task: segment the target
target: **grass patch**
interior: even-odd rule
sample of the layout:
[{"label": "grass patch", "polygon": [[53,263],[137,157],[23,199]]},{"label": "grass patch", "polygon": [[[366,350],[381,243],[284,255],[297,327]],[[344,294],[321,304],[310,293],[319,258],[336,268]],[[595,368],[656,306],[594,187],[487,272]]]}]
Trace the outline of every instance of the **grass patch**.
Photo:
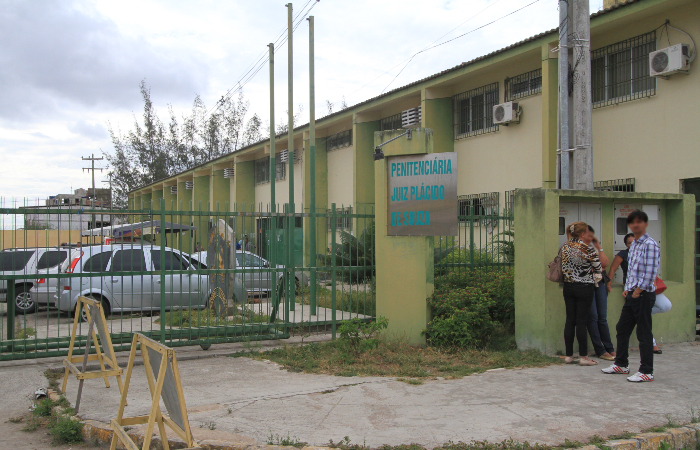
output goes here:
[{"label": "grass patch", "polygon": [[23,327],[25,328],[17,329],[15,332],[15,339],[28,339],[33,337],[36,336],[36,331],[34,328],[30,327]]},{"label": "grass patch", "polygon": [[[366,284],[361,283],[336,289],[336,310],[371,316],[376,316],[376,295],[370,283]],[[316,289],[317,305],[324,308],[332,309],[332,295],[329,282],[328,287],[318,284]],[[306,306],[310,303],[310,287],[306,286],[300,288],[295,295],[295,301]],[[364,286],[364,290],[359,288]]]},{"label": "grass patch", "polygon": [[181,309],[167,312],[161,317],[157,318],[153,323],[160,324],[162,319],[168,327],[184,328],[218,326],[255,323],[265,323],[269,321],[268,316],[256,314],[251,311],[246,311],[241,315],[222,317],[216,315],[213,310],[209,309],[198,310],[190,309]]},{"label": "grass patch", "polygon": [[291,437],[288,433],[286,437],[275,434],[274,436],[272,433],[268,436],[267,443],[269,445],[291,446],[299,448],[305,447],[308,443],[300,441],[297,437]]},{"label": "grass patch", "polygon": [[41,399],[37,402],[34,410],[33,411],[33,415],[37,417],[50,417],[52,413],[52,408],[56,405],[55,402],[48,397],[46,397]]},{"label": "grass patch", "polygon": [[44,370],[44,376],[48,379],[49,388],[55,391],[59,391],[59,380],[62,380],[64,374],[63,370],[59,371],[50,369]]},{"label": "grass patch", "polygon": [[30,432],[36,431],[41,425],[42,427],[42,420],[36,417],[30,417],[27,421],[25,425],[21,430],[21,431]]},{"label": "grass patch", "polygon": [[70,416],[61,414],[53,417],[53,419],[49,425],[49,433],[52,437],[53,444],[73,444],[83,442],[82,433],[83,424],[79,421],[71,419]]},{"label": "grass patch", "polygon": [[[434,447],[434,450],[545,450],[553,448],[545,445],[537,444],[532,445],[526,442],[518,442],[511,440],[507,440],[497,443],[492,443],[487,441],[457,442],[448,442],[440,446]],[[338,442],[330,441],[326,446],[343,450],[372,450],[367,445],[351,443],[347,436]],[[377,450],[426,450],[426,448],[418,444],[413,443],[393,446],[389,445],[380,446]]]},{"label": "grass patch", "polygon": [[404,378],[398,378],[395,380],[402,382],[404,382],[411,385],[420,385],[424,384],[424,381],[422,379]]},{"label": "grass patch", "polygon": [[682,424],[673,419],[672,415],[670,414],[666,414],[665,416],[667,420],[667,423],[665,424],[665,428],[678,428],[682,427]]},{"label": "grass patch", "polygon": [[380,341],[377,347],[358,354],[349,351],[346,343],[338,341],[311,344],[303,346],[292,346],[249,355],[241,354],[260,360],[271,360],[291,371],[342,376],[381,376],[420,379],[443,377],[449,379],[460,378],[476,373],[482,373],[489,369],[498,368],[540,367],[562,363],[559,358],[550,357],[533,350],[523,352],[514,348],[474,350],[458,349],[444,349],[432,347],[416,347],[399,340]]},{"label": "grass patch", "polygon": [[628,431],[624,431],[620,434],[612,435],[608,436],[609,441],[610,440],[627,440],[632,438],[638,434],[639,433],[633,433]]}]

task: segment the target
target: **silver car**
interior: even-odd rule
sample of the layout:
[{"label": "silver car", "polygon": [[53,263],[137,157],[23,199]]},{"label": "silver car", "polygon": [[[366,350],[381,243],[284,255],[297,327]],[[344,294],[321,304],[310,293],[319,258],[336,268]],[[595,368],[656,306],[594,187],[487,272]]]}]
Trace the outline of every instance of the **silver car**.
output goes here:
[{"label": "silver car", "polygon": [[[53,305],[52,297],[56,291],[58,283],[56,278],[45,278],[41,275],[58,273],[60,265],[66,260],[70,249],[66,247],[47,247],[42,248],[15,248],[5,249],[0,252],[0,274],[5,275],[18,275],[23,277],[10,281],[15,283],[15,314],[31,313],[37,310],[37,305]],[[0,302],[7,302],[7,280],[0,280]]]},{"label": "silver car", "polygon": [[[61,280],[61,288],[56,296],[56,306],[60,311],[74,312],[78,297],[83,296],[100,299],[104,305],[106,314],[117,312],[156,311],[160,310],[161,278],[161,247],[130,244],[99,245],[84,247],[74,254],[67,272],[75,274],[79,273],[87,275],[79,278],[68,278]],[[209,276],[195,271],[197,267],[189,261],[186,255],[177,250],[165,247],[165,271],[187,271],[192,273],[174,273],[165,275],[166,310],[186,308],[203,308],[207,306],[210,293]],[[245,301],[247,294],[240,276],[234,279],[233,294],[234,300]],[[134,275],[110,274],[119,272],[142,272]]]},{"label": "silver car", "polygon": [[[272,266],[267,260],[249,251],[236,250],[236,268],[243,269],[251,269],[242,274],[246,289],[250,292],[259,294],[263,293],[270,294],[273,289],[273,279],[279,285],[283,277],[282,270],[276,273],[262,269],[268,269]],[[295,272],[295,281],[297,288],[308,285],[309,281],[308,276],[302,270]],[[191,259],[195,259],[206,268],[207,254],[206,250],[191,255]],[[285,265],[277,265],[277,269],[284,269]]]}]

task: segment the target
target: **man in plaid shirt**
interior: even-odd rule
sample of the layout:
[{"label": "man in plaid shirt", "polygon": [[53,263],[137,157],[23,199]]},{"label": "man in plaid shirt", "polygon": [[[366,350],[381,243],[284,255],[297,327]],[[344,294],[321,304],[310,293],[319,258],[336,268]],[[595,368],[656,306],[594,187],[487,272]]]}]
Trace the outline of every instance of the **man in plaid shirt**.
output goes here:
[{"label": "man in plaid shirt", "polygon": [[627,277],[623,294],[625,301],[617,326],[617,351],[614,365],[601,370],[609,374],[629,374],[629,339],[635,326],[639,343],[640,357],[641,361],[639,371],[626,379],[632,382],[640,382],[653,381],[653,343],[651,311],[656,301],[655,284],[660,262],[660,250],[658,245],[646,232],[648,221],[647,214],[639,210],[634,210],[627,218],[627,224],[634,236],[634,240],[629,249]]}]

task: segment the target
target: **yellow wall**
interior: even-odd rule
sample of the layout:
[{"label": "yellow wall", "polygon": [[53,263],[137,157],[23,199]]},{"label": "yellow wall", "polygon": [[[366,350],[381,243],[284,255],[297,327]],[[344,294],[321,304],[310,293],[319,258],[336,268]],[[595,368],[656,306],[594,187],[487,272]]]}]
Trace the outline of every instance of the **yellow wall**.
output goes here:
[{"label": "yellow wall", "polygon": [[542,187],[542,167],[541,94],[518,100],[523,110],[521,124],[512,124],[507,127],[501,125],[498,131],[482,135],[463,138],[455,141],[455,150],[458,154],[459,179],[458,184],[458,195],[465,195],[501,191],[500,202],[502,207],[505,200],[503,192],[517,188],[529,188]]},{"label": "yellow wall", "polygon": [[353,206],[353,178],[354,174],[353,169],[353,146],[349,146],[341,149],[331,151],[327,153],[328,175],[328,204],[336,203],[337,207],[346,206]]},{"label": "yellow wall", "polygon": [[[697,153],[700,148],[700,130],[696,108],[700,101],[700,59],[695,59],[689,75],[680,74],[672,75],[668,80],[657,79],[657,95],[593,110],[593,123],[594,176],[596,181],[620,178],[635,178],[637,192],[678,193],[680,179],[700,177],[700,158]],[[662,23],[665,18],[669,18],[672,25],[684,30],[700,43],[700,2],[696,1],[666,12],[661,16],[638,22],[606,34],[604,39],[593,39],[593,49],[653,30]],[[671,29],[670,40],[672,45],[680,42],[689,43],[688,38]],[[666,47],[668,43],[665,32],[662,40],[658,40],[661,31],[657,31],[657,50]]]},{"label": "yellow wall", "polygon": [[[303,181],[302,174],[303,172],[302,163],[296,163],[294,166],[294,199],[296,212],[301,212],[301,207],[303,200]],[[288,176],[289,168],[287,165],[287,176],[282,180],[276,181],[275,190],[276,202],[281,210],[283,204],[287,203],[289,199],[289,180]],[[260,203],[262,203],[262,211],[268,211],[270,200],[270,182],[265,184],[255,185],[255,190],[256,208],[260,208]]]},{"label": "yellow wall", "polygon": [[[19,230],[2,230],[0,234],[0,250],[7,248],[40,247],[51,247],[56,246],[62,243],[76,243],[81,242],[80,230]],[[82,241],[87,244],[87,237]]]}]

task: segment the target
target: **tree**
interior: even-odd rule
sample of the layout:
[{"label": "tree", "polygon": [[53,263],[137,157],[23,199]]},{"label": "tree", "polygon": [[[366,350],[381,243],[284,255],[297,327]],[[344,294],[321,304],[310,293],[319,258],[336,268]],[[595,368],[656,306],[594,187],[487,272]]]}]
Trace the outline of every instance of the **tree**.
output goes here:
[{"label": "tree", "polygon": [[109,163],[113,182],[113,202],[116,207],[125,207],[127,203],[127,193],[140,186],[152,183],[229,153],[246,145],[261,141],[261,120],[256,114],[246,121],[249,105],[241,91],[236,98],[230,96],[222,97],[210,113],[200,96],[195,96],[190,113],[179,120],[172,106],[168,105],[169,122],[165,125],[159,118],[151,100],[150,89],[143,80],[139,85],[144,105],[141,122],[134,114],[133,129],[124,134],[120,130],[116,130],[108,123],[109,132],[114,147],[112,152],[103,152]]}]

